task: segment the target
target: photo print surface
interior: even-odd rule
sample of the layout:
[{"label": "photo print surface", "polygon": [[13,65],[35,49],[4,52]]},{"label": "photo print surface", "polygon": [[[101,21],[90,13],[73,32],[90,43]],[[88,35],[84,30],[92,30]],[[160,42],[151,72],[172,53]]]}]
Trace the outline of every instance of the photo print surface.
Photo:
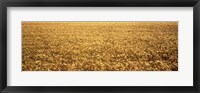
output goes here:
[{"label": "photo print surface", "polygon": [[85,22],[72,22],[74,21],[66,22],[39,22],[23,21],[22,24],[22,71],[178,71],[178,22],[128,22],[119,22],[115,21],[111,22],[103,21],[95,22],[91,21]]}]

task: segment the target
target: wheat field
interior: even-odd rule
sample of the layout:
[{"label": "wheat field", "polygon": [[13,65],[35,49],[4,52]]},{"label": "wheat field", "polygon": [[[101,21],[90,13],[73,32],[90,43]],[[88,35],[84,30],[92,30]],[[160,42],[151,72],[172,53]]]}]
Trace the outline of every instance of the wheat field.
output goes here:
[{"label": "wheat field", "polygon": [[22,71],[178,71],[178,22],[22,22]]}]

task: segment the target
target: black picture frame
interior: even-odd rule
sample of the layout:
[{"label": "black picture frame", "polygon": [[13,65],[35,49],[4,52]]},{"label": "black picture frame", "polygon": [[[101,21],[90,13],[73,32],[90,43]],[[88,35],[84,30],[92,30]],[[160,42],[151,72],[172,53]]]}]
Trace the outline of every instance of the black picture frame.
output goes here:
[{"label": "black picture frame", "polygon": [[[95,92],[100,93],[100,92],[107,93],[111,92],[122,93],[169,93],[167,92],[174,93],[200,93],[199,88],[200,83],[199,72],[200,68],[199,59],[199,54],[200,52],[198,46],[199,48],[200,33],[199,35],[200,27],[200,0],[1,0],[0,3],[0,54],[0,89],[1,93],[50,93],[66,93],[64,92],[71,93],[78,93],[87,92],[91,93]],[[74,7],[128,7],[193,7],[193,23],[194,21],[193,28],[193,65],[193,76],[193,82],[194,86],[139,86],[75,86],[77,87],[70,86],[66,87],[52,86],[38,86],[34,87],[28,86],[7,86],[7,31],[7,7],[69,7],[67,6]]]}]

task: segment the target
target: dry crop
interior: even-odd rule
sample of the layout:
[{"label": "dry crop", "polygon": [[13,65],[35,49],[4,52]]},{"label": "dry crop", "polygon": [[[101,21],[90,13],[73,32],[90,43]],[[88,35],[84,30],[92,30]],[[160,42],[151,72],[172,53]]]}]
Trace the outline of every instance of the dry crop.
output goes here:
[{"label": "dry crop", "polygon": [[22,70],[25,71],[178,71],[178,22],[22,22]]}]

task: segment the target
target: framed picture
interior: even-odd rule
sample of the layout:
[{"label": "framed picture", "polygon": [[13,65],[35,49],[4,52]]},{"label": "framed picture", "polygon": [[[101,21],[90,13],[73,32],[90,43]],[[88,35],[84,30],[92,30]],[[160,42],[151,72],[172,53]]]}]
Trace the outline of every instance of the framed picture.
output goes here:
[{"label": "framed picture", "polygon": [[89,92],[111,92],[144,93],[155,92],[164,93],[168,92],[177,93],[199,93],[199,54],[199,30],[200,20],[199,18],[200,4],[199,0],[113,0],[48,0],[44,1],[40,0],[6,0],[0,2],[0,27],[1,43],[0,41],[1,64],[0,75],[1,93],[30,93],[53,92],[57,93],[62,92],[76,93]]}]

